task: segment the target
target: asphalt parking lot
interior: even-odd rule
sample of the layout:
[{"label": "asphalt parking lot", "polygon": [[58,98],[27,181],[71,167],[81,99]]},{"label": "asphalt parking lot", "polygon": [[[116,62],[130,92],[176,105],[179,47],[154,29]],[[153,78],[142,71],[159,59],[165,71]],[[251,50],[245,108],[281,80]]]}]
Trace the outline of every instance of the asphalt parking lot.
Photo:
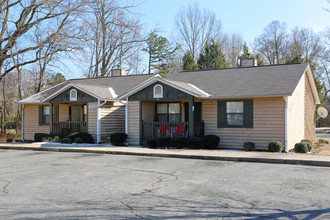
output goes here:
[{"label": "asphalt parking lot", "polygon": [[68,153],[25,151],[10,151],[0,150],[0,219],[7,219],[167,219],[297,219],[323,219],[330,218],[330,168],[292,165],[213,161],[188,159],[156,158],[151,157],[80,153]]}]

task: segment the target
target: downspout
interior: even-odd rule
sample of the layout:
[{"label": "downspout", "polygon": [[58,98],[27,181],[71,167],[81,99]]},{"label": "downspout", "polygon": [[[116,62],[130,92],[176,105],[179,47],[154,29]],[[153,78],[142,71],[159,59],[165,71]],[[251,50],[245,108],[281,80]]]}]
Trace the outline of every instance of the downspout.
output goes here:
[{"label": "downspout", "polygon": [[284,97],[285,105],[285,152],[288,152],[288,96],[284,96],[283,99]]},{"label": "downspout", "polygon": [[23,142],[24,140],[24,135],[25,131],[24,126],[24,119],[25,121],[24,116],[24,104],[22,104],[22,129],[21,133],[22,131],[21,138]]},{"label": "downspout", "polygon": [[101,141],[101,108],[106,102],[105,100],[104,103],[101,104],[101,101],[98,99],[97,117],[97,143],[100,143]]},{"label": "downspout", "polygon": [[128,134],[128,97],[126,97],[126,103],[122,102],[124,101],[119,100],[120,103],[124,105],[125,105],[125,133]]}]

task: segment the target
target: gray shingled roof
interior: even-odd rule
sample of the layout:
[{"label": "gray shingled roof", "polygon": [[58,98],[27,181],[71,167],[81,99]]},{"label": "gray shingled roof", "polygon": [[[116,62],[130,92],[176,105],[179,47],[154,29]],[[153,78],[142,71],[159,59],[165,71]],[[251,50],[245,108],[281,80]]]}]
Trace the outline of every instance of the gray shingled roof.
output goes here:
[{"label": "gray shingled roof", "polygon": [[[170,75],[164,80],[171,84],[197,95],[198,97],[221,98],[265,97],[291,95],[296,87],[299,81],[307,68],[308,64],[292,64],[288,65],[280,65],[252,67],[241,68],[223,69],[204,71],[192,71],[168,74]],[[22,103],[39,103],[55,93],[59,90],[71,84],[94,95],[96,97],[106,100],[113,100],[117,97],[113,97],[109,90],[109,86],[115,91],[116,95],[121,96],[133,90],[141,85],[146,81],[155,75],[130,75],[128,76],[103,78],[81,79],[75,79],[67,81],[42,92],[29,97],[19,102]]]},{"label": "gray shingled roof", "polygon": [[292,94],[302,76],[307,68],[308,64],[304,63],[302,64],[278,65],[240,68],[224,69],[204,71],[190,71],[170,74],[167,78],[167,80],[190,83],[196,86],[205,92],[210,94],[210,98],[225,98],[258,97],[283,96]]},{"label": "gray shingled roof", "polygon": [[104,77],[96,78],[92,78],[72,79],[41,92],[20,101],[20,103],[24,104],[33,103],[40,103],[44,102],[46,103],[49,101],[42,101],[44,100],[65,87],[71,84],[79,89],[86,91],[101,99],[106,100],[115,100],[116,97],[112,97],[108,87],[112,87],[116,94],[119,95],[127,92],[139,84],[140,84],[153,76],[154,75],[146,74],[143,75],[133,75],[118,77],[112,77],[102,78]]}]

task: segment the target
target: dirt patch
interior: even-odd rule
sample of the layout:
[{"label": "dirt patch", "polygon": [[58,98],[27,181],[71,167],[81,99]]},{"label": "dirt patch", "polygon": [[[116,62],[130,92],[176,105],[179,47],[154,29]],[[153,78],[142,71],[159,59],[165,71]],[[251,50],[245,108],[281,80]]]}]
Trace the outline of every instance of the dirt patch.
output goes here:
[{"label": "dirt patch", "polygon": [[330,139],[317,139],[315,143],[313,143],[313,148],[311,152],[312,154],[325,155],[329,155],[330,157]]}]

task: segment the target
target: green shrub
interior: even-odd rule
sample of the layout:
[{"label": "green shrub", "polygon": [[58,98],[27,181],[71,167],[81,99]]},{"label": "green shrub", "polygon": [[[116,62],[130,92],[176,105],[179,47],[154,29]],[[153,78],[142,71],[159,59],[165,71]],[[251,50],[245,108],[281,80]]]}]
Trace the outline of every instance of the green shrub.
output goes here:
[{"label": "green shrub", "polygon": [[11,143],[13,140],[14,139],[8,138],[6,140],[7,143]]},{"label": "green shrub", "polygon": [[308,139],[303,139],[302,138],[301,143],[306,143],[304,142],[311,144],[312,146],[312,141]]},{"label": "green shrub", "polygon": [[53,142],[56,142],[61,143],[62,139],[60,136],[56,136],[53,138]]},{"label": "green shrub", "polygon": [[72,140],[69,138],[63,138],[61,143],[66,144],[72,144]]},{"label": "green shrub", "polygon": [[271,141],[268,145],[268,151],[271,152],[282,152],[283,150],[283,144],[281,142],[277,141]]},{"label": "green shrub", "polygon": [[53,137],[43,137],[42,140],[42,142],[53,142]]},{"label": "green shrub", "polygon": [[186,146],[186,138],[184,137],[177,136],[179,137],[173,137],[171,140],[170,145],[177,148],[178,149],[180,149]]},{"label": "green shrub", "polygon": [[191,137],[193,138],[189,138],[187,142],[187,146],[192,149],[199,149],[203,148],[204,143],[203,138],[195,137]]},{"label": "green shrub", "polygon": [[53,138],[53,135],[45,133],[36,133],[35,132],[34,137],[35,142],[42,142],[44,138],[50,138],[48,137]]},{"label": "green shrub", "polygon": [[170,145],[171,138],[169,137],[158,137],[157,139],[157,143],[158,147],[163,148],[168,148]]},{"label": "green shrub", "polygon": [[251,142],[245,142],[244,145],[244,150],[247,151],[254,151],[255,149],[255,143]]},{"label": "green shrub", "polygon": [[93,138],[91,134],[84,132],[75,132],[70,134],[64,137],[66,138],[70,138],[72,142],[77,138],[79,138],[83,139],[83,143],[89,143],[93,144],[95,143]]},{"label": "green shrub", "polygon": [[113,133],[112,135],[111,133],[110,140],[112,145],[117,146],[125,146],[126,144],[126,143],[128,136],[126,133]]},{"label": "green shrub", "polygon": [[157,139],[149,139],[151,140],[147,140],[147,146],[150,148],[156,148],[158,144],[157,141]]},{"label": "green shrub", "polygon": [[308,143],[300,142],[301,143],[296,143],[294,147],[294,152],[297,153],[307,153],[309,150]]},{"label": "green shrub", "polygon": [[83,143],[83,139],[78,137],[79,138],[76,138],[73,142],[73,143],[82,144]]},{"label": "green shrub", "polygon": [[220,138],[218,136],[214,135],[207,135],[203,137],[204,141],[204,148],[207,149],[217,149],[220,142]]}]

